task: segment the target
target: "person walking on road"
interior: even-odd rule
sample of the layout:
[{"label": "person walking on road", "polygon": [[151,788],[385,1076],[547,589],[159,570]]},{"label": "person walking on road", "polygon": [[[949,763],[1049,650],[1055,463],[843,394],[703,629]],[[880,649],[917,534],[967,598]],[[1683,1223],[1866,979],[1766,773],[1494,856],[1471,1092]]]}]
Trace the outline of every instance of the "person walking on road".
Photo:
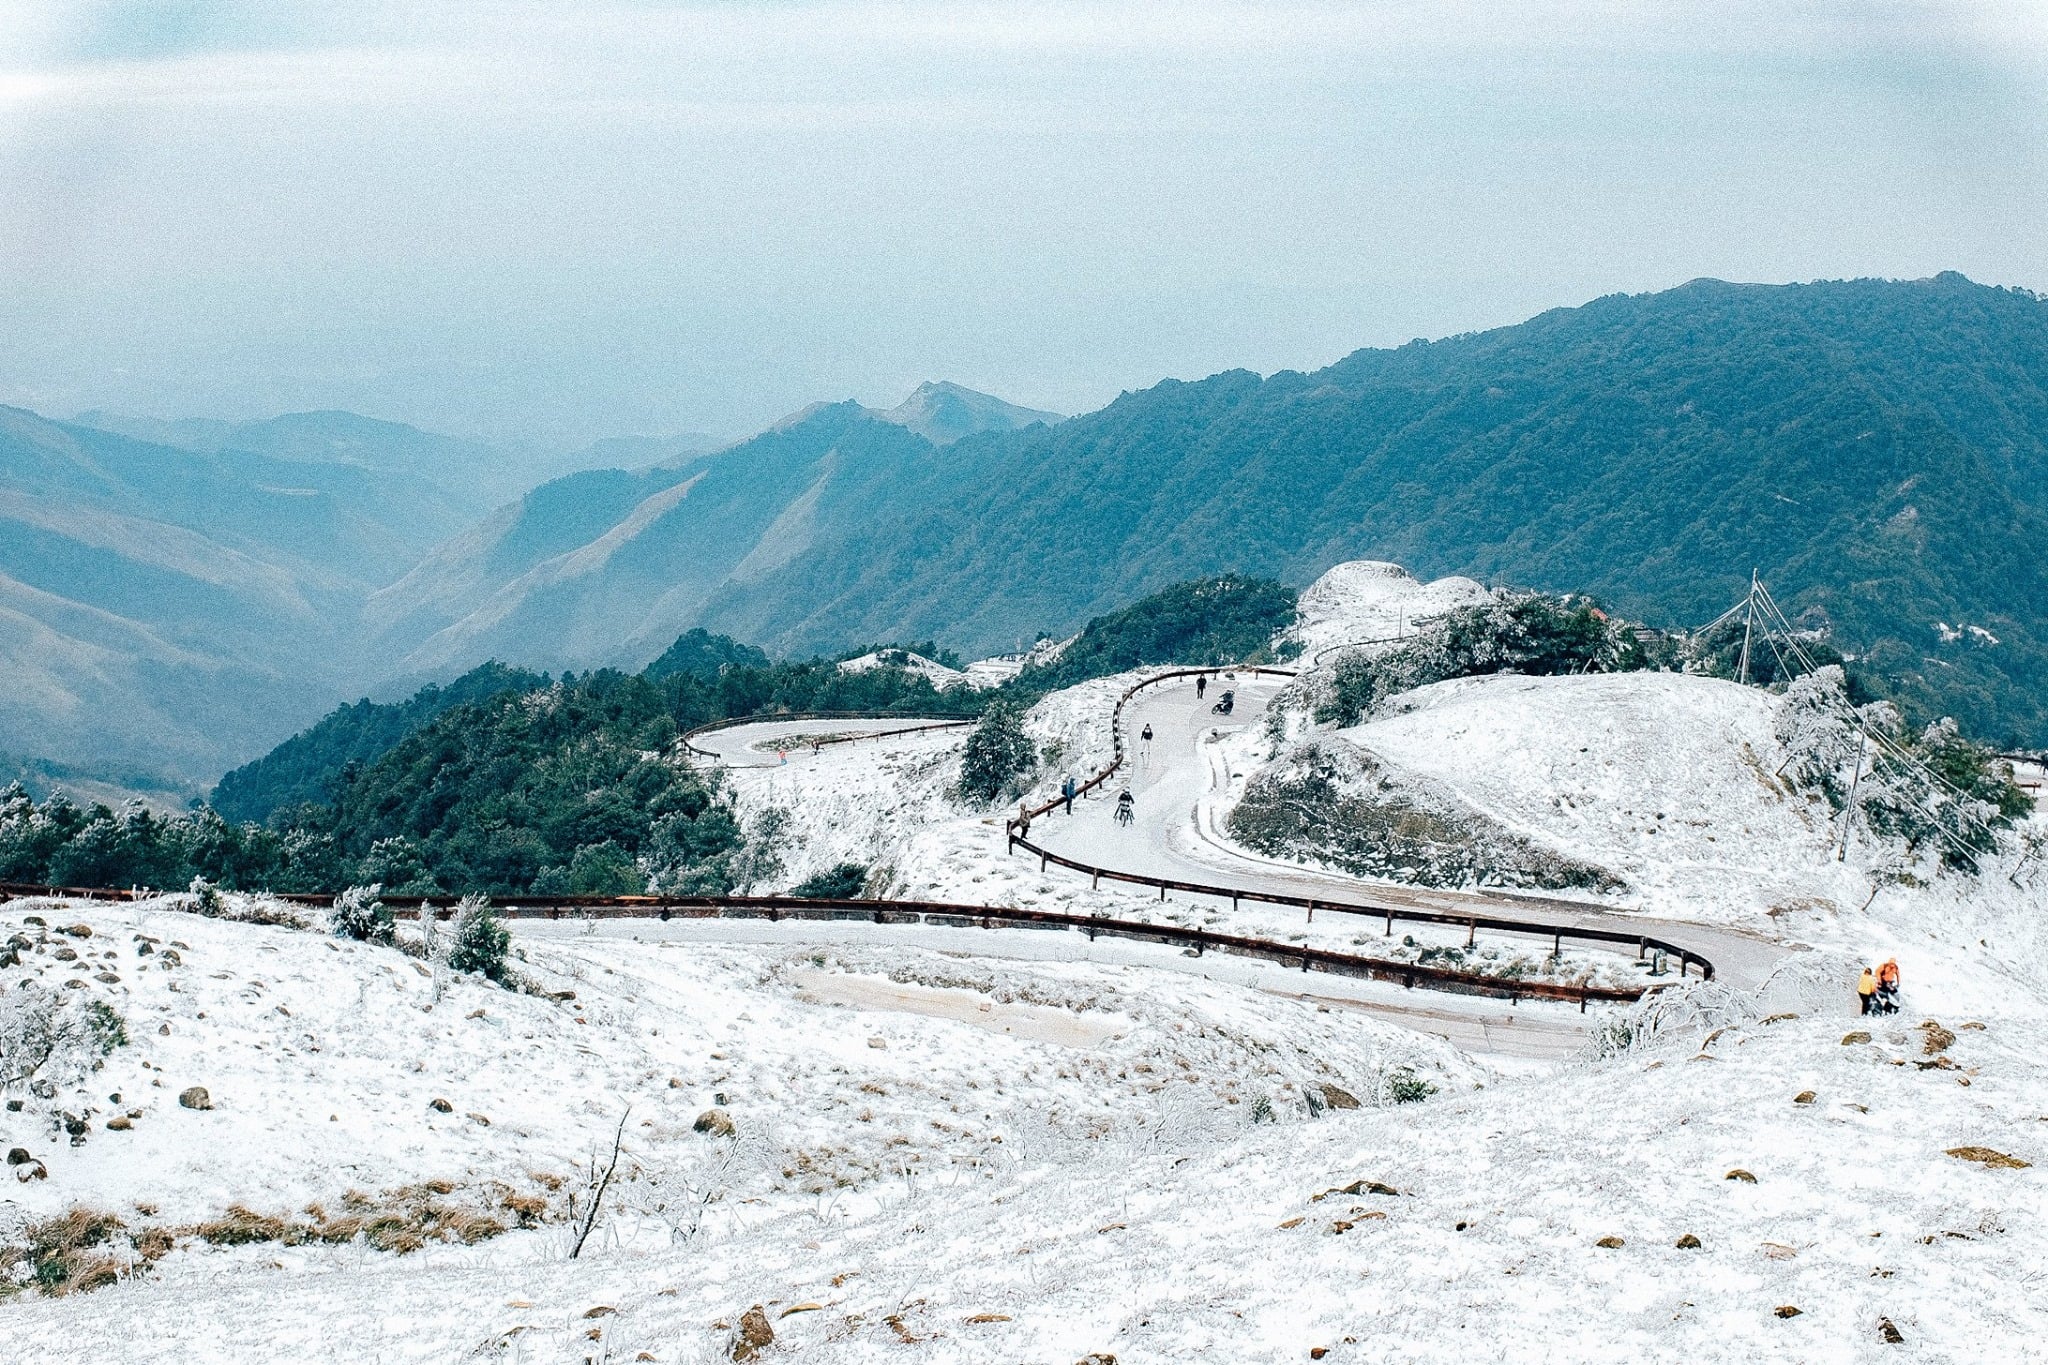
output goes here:
[{"label": "person walking on road", "polygon": [[1865,967],[1860,976],[1857,988],[1860,1005],[1860,1014],[1867,1016],[1873,1012],[1874,998],[1878,989],[1876,976],[1872,969]]},{"label": "person walking on road", "polygon": [[1143,728],[1140,736],[1141,740],[1145,747],[1145,752],[1149,755],[1149,746],[1154,736],[1152,726],[1148,722]]},{"label": "person walking on road", "polygon": [[1061,791],[1065,806],[1066,813],[1071,817],[1073,813],[1073,802],[1076,794],[1077,784],[1074,778],[1070,773],[1065,779],[1062,785]]},{"label": "person walking on road", "polygon": [[1203,699],[1206,689],[1207,680],[1206,675],[1198,675],[1196,681],[1196,688],[1198,703]]},{"label": "person walking on road", "polygon": [[1134,821],[1134,798],[1129,789],[1125,788],[1120,793],[1117,799],[1115,817],[1119,825],[1129,827]]}]

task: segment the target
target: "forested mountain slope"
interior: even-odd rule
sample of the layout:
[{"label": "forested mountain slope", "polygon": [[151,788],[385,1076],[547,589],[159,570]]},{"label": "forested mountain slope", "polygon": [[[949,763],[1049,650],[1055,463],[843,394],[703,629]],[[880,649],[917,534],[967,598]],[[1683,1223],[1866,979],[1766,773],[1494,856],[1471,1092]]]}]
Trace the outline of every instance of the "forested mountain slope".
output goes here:
[{"label": "forested mountain slope", "polygon": [[1996,738],[2048,743],[2048,638],[2037,606],[2048,594],[2040,547],[2048,542],[2048,301],[1947,276],[1911,283],[1860,281],[1765,288],[1701,281],[1662,294],[1604,299],[1506,329],[1354,355],[1316,374],[1226,373],[1198,383],[1167,382],[1056,427],[962,439],[927,481],[768,574],[705,602],[705,624],[778,647],[884,632],[933,634],[971,652],[1073,625],[1110,605],[1190,574],[1239,571],[1304,582],[1335,561],[1360,557],[1398,560],[1426,577],[1453,574],[1589,590],[1650,621],[1697,625],[1737,599],[1754,566],[1792,610],[1823,609],[1844,649],[1871,655],[1908,698]]}]

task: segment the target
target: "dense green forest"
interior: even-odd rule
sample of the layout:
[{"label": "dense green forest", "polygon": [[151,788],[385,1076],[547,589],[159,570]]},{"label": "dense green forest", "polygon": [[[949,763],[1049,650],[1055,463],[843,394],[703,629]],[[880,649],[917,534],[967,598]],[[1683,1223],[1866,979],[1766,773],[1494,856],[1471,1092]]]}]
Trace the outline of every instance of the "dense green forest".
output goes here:
[{"label": "dense green forest", "polygon": [[[2002,743],[2048,744],[2048,562],[2033,547],[2048,543],[2048,299],[1946,275],[1916,282],[1840,281],[1778,287],[1699,281],[1659,294],[1610,297],[1501,329],[1355,354],[1317,373],[1223,373],[1198,382],[1166,382],[1050,428],[971,436],[922,461],[902,457],[871,499],[851,490],[812,526],[808,548],[778,569],[707,596],[702,622],[782,650],[902,631],[937,634],[968,652],[1008,649],[1042,629],[1066,630],[1166,585],[1198,575],[1257,572],[1300,587],[1341,559],[1388,559],[1416,573],[1591,593],[1653,626],[1695,628],[1738,601],[1757,568],[1792,615],[1822,627],[1923,716],[1954,715],[1971,731]],[[820,427],[813,438],[820,462],[848,433]],[[753,459],[744,445],[718,459]]]},{"label": "dense green forest", "polygon": [[262,821],[278,808],[333,799],[335,779],[348,769],[375,761],[413,730],[448,709],[508,691],[524,691],[547,685],[548,676],[492,662],[484,664],[444,686],[429,685],[401,703],[374,703],[366,699],[338,708],[313,726],[287,740],[265,756],[225,774],[210,796],[213,808],[230,821]]},{"label": "dense green forest", "polygon": [[1161,664],[1217,664],[1269,659],[1276,635],[1295,622],[1297,593],[1273,580],[1226,575],[1176,584],[1117,611],[1092,618],[1054,662],[1027,668],[1015,682],[1024,690],[1049,691],[1141,666]]}]

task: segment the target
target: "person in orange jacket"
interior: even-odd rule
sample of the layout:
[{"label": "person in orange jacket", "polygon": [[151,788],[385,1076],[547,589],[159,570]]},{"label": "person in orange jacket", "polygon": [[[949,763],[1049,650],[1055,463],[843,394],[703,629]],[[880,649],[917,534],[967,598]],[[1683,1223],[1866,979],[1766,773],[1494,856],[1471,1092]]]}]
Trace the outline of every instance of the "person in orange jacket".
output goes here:
[{"label": "person in orange jacket", "polygon": [[1860,1013],[1867,1016],[1872,1012],[1873,1002],[1877,989],[1876,974],[1867,966],[1862,972],[1857,987],[1860,1005]]},{"label": "person in orange jacket", "polygon": [[1895,1013],[1899,1008],[1900,970],[1895,957],[1889,959],[1878,968],[1876,973],[1878,990],[1876,1000],[1878,1011],[1885,1014]]}]

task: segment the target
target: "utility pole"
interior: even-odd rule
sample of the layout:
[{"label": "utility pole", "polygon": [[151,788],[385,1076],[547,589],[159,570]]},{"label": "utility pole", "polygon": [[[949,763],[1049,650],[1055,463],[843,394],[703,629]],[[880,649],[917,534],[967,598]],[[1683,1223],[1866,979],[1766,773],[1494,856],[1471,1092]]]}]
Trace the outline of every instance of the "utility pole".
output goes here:
[{"label": "utility pole", "polygon": [[1749,666],[1752,630],[1754,621],[1758,578],[1757,570],[1753,567],[1751,588],[1745,602],[1745,626],[1738,666],[1738,679],[1745,686],[1750,683]]},{"label": "utility pole", "polygon": [[1852,784],[1848,794],[1843,813],[1843,825],[1836,853],[1836,861],[1841,862],[1845,860],[1846,847],[1855,813],[1855,804],[1868,735],[1859,727],[1856,764],[1852,777]]}]

